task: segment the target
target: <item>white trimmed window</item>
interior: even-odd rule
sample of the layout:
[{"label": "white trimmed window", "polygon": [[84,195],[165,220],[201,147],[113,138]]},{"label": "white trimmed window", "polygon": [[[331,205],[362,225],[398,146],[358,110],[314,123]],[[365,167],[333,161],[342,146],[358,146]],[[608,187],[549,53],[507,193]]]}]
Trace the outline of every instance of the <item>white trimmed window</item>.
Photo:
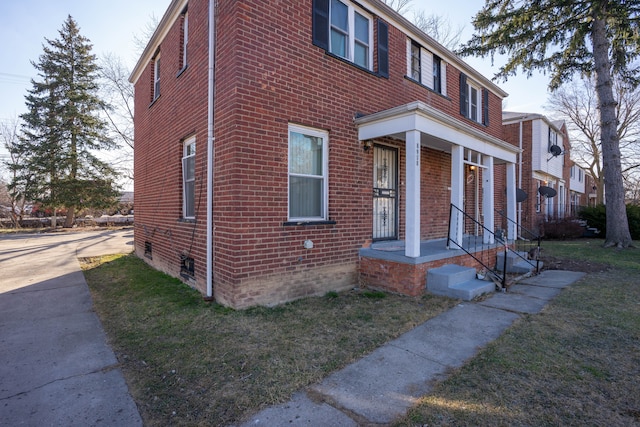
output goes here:
[{"label": "white trimmed window", "polygon": [[472,81],[462,72],[460,75],[460,114],[471,120],[489,126],[489,105],[488,90],[482,88]]},{"label": "white trimmed window", "polygon": [[440,58],[421,46],[415,41],[407,38],[407,76],[436,92],[446,96],[446,64]]},{"label": "white trimmed window", "polygon": [[182,37],[183,35],[182,46],[182,68],[184,69],[188,64],[187,60],[188,44],[188,13],[186,10],[183,14],[183,29],[182,27],[183,32]]},{"label": "white trimmed window", "polygon": [[469,108],[468,117],[472,120],[478,122],[481,115],[480,107],[481,103],[481,90],[477,87],[472,84],[468,84],[468,90]]},{"label": "white trimmed window", "polygon": [[182,162],[183,182],[183,218],[191,219],[195,218],[195,164],[196,140],[195,136],[184,141]]},{"label": "white trimmed window", "polygon": [[555,145],[558,145],[558,133],[549,126],[548,131],[548,150],[551,151],[551,147]]},{"label": "white trimmed window", "polygon": [[160,95],[160,53],[158,53],[155,57],[153,61],[153,100],[157,99]]},{"label": "white trimmed window", "polygon": [[289,220],[319,221],[328,220],[328,132],[289,124],[289,193],[288,214]]},{"label": "white trimmed window", "polygon": [[357,8],[349,2],[345,2],[338,0],[331,0],[329,9],[330,21],[329,51],[334,54],[350,61],[364,68],[372,70],[373,56],[371,45],[373,38],[373,29],[371,17],[362,10]]}]

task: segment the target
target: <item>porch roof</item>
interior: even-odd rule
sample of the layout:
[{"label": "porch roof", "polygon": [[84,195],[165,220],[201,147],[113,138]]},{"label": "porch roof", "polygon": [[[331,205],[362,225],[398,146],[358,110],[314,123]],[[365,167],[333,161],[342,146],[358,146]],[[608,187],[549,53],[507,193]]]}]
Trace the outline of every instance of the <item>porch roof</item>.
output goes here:
[{"label": "porch roof", "polygon": [[420,101],[416,101],[411,103],[353,119],[358,131],[360,140],[368,140],[383,137],[390,137],[405,141],[406,132],[416,130],[421,133],[421,145],[445,152],[451,152],[451,145],[458,145],[482,154],[494,157],[497,163],[505,162],[510,163],[516,163],[517,155],[521,150],[515,146],[479,130],[436,109]]}]

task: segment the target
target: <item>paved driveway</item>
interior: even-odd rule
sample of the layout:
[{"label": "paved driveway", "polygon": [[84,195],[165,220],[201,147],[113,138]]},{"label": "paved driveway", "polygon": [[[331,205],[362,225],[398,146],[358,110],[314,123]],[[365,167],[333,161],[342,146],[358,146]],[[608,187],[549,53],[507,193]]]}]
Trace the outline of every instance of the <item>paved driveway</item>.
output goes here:
[{"label": "paved driveway", "polygon": [[140,426],[142,422],[122,375],[113,352],[107,344],[101,324],[93,311],[89,291],[77,259],[81,257],[127,252],[133,250],[133,230],[129,230],[10,235],[0,235],[0,426],[85,426],[94,425],[117,426]]}]

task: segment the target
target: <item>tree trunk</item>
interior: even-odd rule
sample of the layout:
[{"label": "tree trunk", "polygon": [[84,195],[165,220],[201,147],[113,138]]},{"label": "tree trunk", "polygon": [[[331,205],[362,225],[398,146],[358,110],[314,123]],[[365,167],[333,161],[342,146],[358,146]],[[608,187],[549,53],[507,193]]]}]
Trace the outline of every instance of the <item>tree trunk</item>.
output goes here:
[{"label": "tree trunk", "polygon": [[609,54],[610,43],[606,34],[606,23],[603,17],[607,11],[600,11],[600,15],[594,16],[591,38],[592,37],[596,82],[596,89],[600,111],[601,141],[606,198],[606,228],[605,247],[615,246],[620,248],[632,246],[632,242],[626,213],[625,198],[621,165],[621,157],[617,133],[616,102],[613,92]]},{"label": "tree trunk", "polygon": [[72,228],[74,224],[75,220],[75,207],[71,206],[67,208],[66,220],[65,218],[64,228]]}]

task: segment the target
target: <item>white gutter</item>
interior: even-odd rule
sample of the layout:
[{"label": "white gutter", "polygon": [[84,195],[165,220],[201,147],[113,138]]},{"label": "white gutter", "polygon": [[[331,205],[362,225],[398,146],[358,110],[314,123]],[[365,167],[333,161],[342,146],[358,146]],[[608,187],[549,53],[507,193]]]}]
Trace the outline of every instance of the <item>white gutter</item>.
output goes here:
[{"label": "white gutter", "polygon": [[[518,170],[518,188],[522,190],[522,178],[523,156],[523,151],[522,153],[523,145],[523,123],[521,120],[519,123],[519,147],[520,151],[518,155],[519,161],[518,160],[519,165]],[[518,205],[518,225],[522,226],[522,201]]]},{"label": "white gutter", "polygon": [[214,111],[215,89],[215,0],[209,0],[209,28],[208,85],[207,152],[207,221],[206,234],[207,232],[206,245],[207,258],[206,267],[206,299],[213,299],[213,202],[214,156]]}]

